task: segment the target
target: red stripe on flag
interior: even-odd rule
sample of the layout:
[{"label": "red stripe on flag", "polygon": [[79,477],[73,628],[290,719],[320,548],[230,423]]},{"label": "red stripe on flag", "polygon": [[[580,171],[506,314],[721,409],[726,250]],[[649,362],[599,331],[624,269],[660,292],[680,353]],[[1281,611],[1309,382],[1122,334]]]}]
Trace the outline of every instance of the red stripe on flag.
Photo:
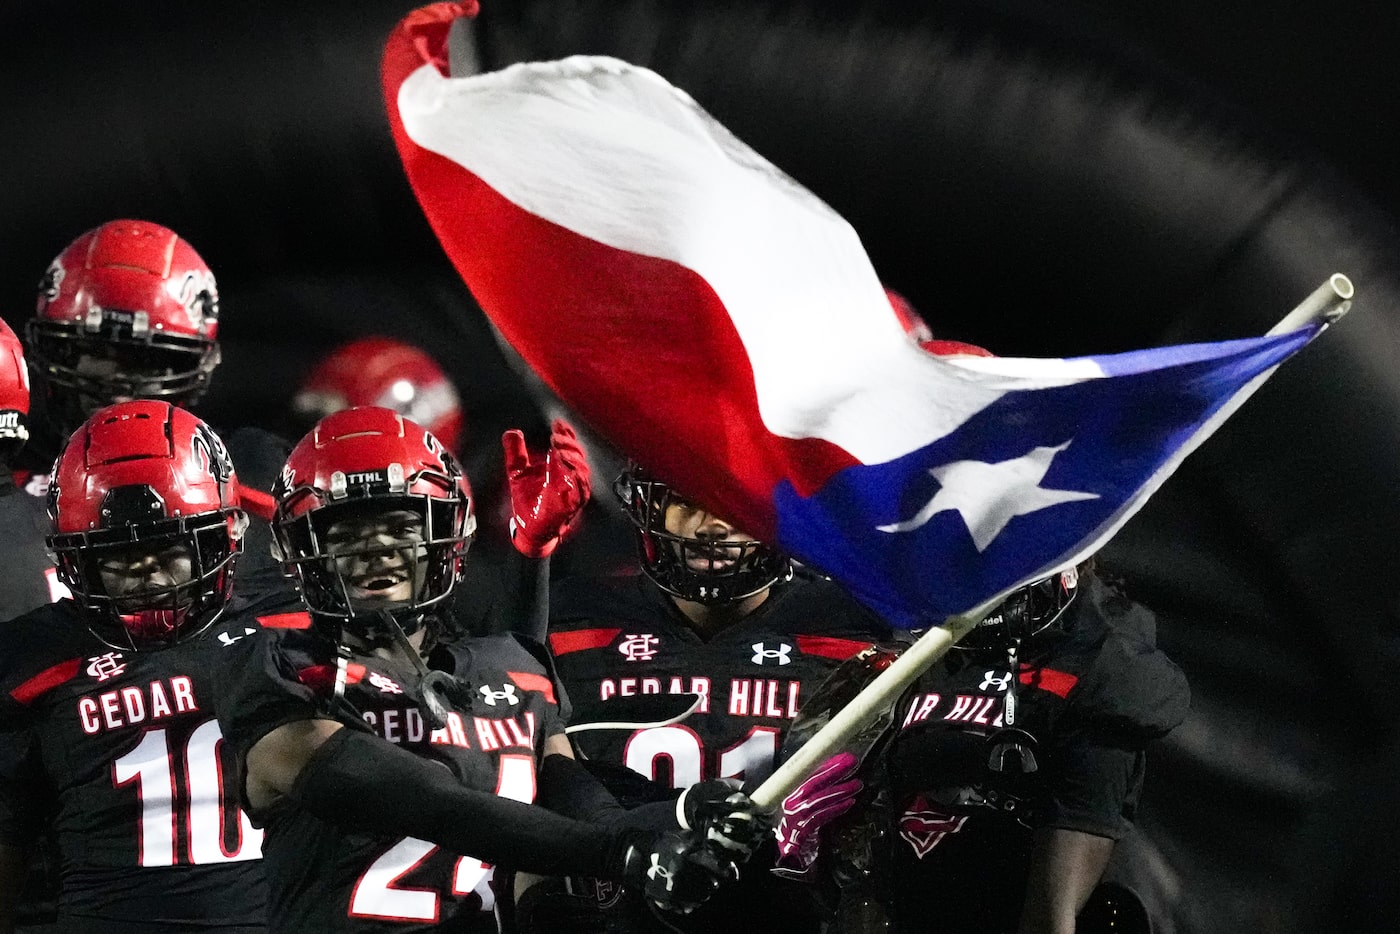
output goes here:
[{"label": "red stripe on flag", "polygon": [[798,635],[797,639],[798,649],[804,654],[839,660],[845,660],[869,647],[872,643],[868,641],[845,639],[832,637],[806,636]]},{"label": "red stripe on flag", "polygon": [[541,692],[548,702],[557,704],[553,683],[547,676],[525,672],[507,672],[507,674],[514,683],[523,690]]},{"label": "red stripe on flag", "polygon": [[1022,669],[1019,674],[1019,679],[1021,683],[1055,694],[1064,699],[1076,684],[1079,679],[1076,675],[1048,668]]},{"label": "red stripe on flag", "polygon": [[[427,26],[406,21],[390,38],[383,61],[383,78],[391,126],[410,182],[442,245],[476,299],[509,342],[556,393],[586,421],[684,494],[697,498],[762,541],[778,538],[772,493],[781,480],[791,481],[799,494],[809,495],[837,471],[858,463],[849,453],[822,439],[785,439],[773,435],[761,419],[748,353],[719,298],[705,278],[678,263],[610,247],[523,210],[461,165],[416,145],[406,132],[397,107],[400,85],[425,62],[441,59],[436,43],[447,34],[438,21]],[[615,378],[619,365],[631,369],[628,379]]]},{"label": "red stripe on flag", "polygon": [[597,628],[566,632],[551,633],[549,639],[551,651],[557,656],[584,650],[606,647],[621,633],[621,628]]},{"label": "red stripe on flag", "polygon": [[82,659],[75,658],[61,662],[48,668],[15,687],[10,693],[13,699],[21,704],[27,705],[48,691],[61,685],[74,678],[79,672]]},{"label": "red stripe on flag", "polygon": [[302,611],[290,612],[257,617],[258,622],[265,628],[280,629],[308,629],[311,625],[311,618],[308,612]]}]

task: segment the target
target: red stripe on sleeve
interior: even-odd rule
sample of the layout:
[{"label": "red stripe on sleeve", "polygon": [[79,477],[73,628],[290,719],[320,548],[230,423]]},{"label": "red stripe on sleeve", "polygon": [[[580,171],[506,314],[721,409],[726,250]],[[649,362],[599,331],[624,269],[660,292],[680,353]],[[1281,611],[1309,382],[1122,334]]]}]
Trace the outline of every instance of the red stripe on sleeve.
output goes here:
[{"label": "red stripe on sleeve", "polygon": [[[298,680],[318,694],[328,694],[333,691],[337,673],[337,665],[333,663],[304,667],[297,672]],[[367,670],[358,663],[348,663],[346,671],[346,685],[359,683],[365,676]]]},{"label": "red stripe on sleeve", "polygon": [[240,503],[247,512],[256,517],[270,522],[273,518],[276,506],[276,501],[272,495],[256,488],[239,484]]},{"label": "red stripe on sleeve", "polygon": [[310,613],[303,611],[290,612],[257,617],[258,622],[266,628],[279,629],[308,629],[311,625]]},{"label": "red stripe on sleeve", "polygon": [[28,705],[44,693],[65,683],[78,675],[82,659],[74,658],[54,665],[17,686],[10,692],[13,699],[22,704]]},{"label": "red stripe on sleeve", "polygon": [[512,681],[523,690],[541,692],[549,703],[557,704],[553,684],[550,678],[537,674],[525,672],[506,672]]},{"label": "red stripe on sleeve", "polygon": [[604,647],[610,644],[621,632],[621,628],[597,628],[574,631],[551,633],[549,637],[550,649],[557,656],[573,652]]},{"label": "red stripe on sleeve", "polygon": [[869,647],[872,643],[867,641],[817,636],[804,636],[799,635],[796,639],[800,653],[844,661]]},{"label": "red stripe on sleeve", "polygon": [[1021,683],[1053,693],[1062,698],[1066,697],[1078,681],[1078,677],[1072,674],[1048,668],[1024,669],[1019,673],[1019,679]]}]

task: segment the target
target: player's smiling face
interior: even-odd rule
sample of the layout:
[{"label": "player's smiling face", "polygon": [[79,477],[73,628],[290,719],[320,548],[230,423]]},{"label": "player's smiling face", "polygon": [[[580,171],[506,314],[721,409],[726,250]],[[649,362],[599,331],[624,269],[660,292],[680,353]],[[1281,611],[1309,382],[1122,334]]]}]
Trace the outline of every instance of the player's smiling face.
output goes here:
[{"label": "player's smiling face", "polygon": [[344,583],[348,595],[354,603],[385,607],[409,603],[417,592],[423,575],[424,527],[422,517],[413,510],[395,509],[337,520],[327,528],[324,544],[334,564],[334,571]]},{"label": "player's smiling face", "polygon": [[730,569],[741,557],[743,552],[742,543],[756,541],[752,537],[736,529],[727,522],[704,509],[672,495],[667,502],[664,517],[664,531],[676,536],[704,543],[713,543],[711,547],[690,547],[685,549],[684,559],[687,567],[694,571],[703,573]]}]

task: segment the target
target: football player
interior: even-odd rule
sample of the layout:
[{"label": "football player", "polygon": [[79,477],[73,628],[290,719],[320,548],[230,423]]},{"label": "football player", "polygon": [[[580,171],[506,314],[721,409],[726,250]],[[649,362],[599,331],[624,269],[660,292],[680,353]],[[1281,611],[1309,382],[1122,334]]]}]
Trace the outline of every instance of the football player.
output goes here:
[{"label": "football player", "polygon": [[42,455],[68,437],[92,412],[107,405],[135,398],[155,398],[188,408],[201,398],[221,358],[218,344],[219,296],[213,273],[188,242],[167,228],[144,220],[109,221],[79,236],[50,263],[40,284],[36,313],[27,326],[27,346],[44,412]]},{"label": "football player", "polygon": [[[580,872],[631,881],[659,906],[688,909],[736,871],[734,863],[760,836],[764,824],[728,785],[697,786],[679,806],[638,816],[625,812],[575,763],[562,730],[557,689],[545,654],[511,635],[458,637],[448,610],[476,524],[469,485],[453,457],[433,435],[390,409],[347,409],[327,417],[296,445],[279,479],[274,531],[283,559],[300,584],[307,612],[262,618],[259,630],[229,649],[218,699],[220,721],[245,769],[242,789],[250,813],[267,828],[265,848],[271,886],[269,929],[274,932],[341,931],[496,930],[493,863],[540,873]],[[696,830],[685,836],[660,833],[679,817]],[[588,823],[531,805],[535,800]]]},{"label": "football player", "polygon": [[47,522],[41,503],[36,497],[20,495],[11,466],[29,438],[29,381],[22,347],[17,337],[4,322],[0,320],[0,566],[6,568],[5,581],[0,587],[0,620],[7,620],[56,599],[60,594],[56,577],[43,545]]},{"label": "football player", "polygon": [[[43,544],[48,522],[40,499],[23,494],[15,482],[11,465],[28,439],[29,383],[21,343],[5,323],[0,320],[0,565],[8,570],[0,589],[0,620],[7,620],[57,599],[63,593]],[[56,856],[51,833],[33,842],[27,853],[0,843],[0,919],[18,918],[22,922],[51,918],[58,890]],[[0,805],[0,813],[13,813],[17,790],[9,787],[27,754],[22,740],[10,734],[0,734],[0,799],[12,802]],[[28,864],[28,881],[18,908],[15,903],[26,876],[26,857]]]},{"label": "football player", "polygon": [[215,721],[210,672],[220,647],[245,635],[221,624],[247,601],[232,599],[234,571],[248,520],[239,504],[236,474],[223,443],[201,420],[164,401],[132,401],[101,409],[80,426],[60,453],[48,495],[52,526],[47,543],[57,562],[59,578],[74,595],[5,623],[6,645],[0,656],[0,729],[22,741],[29,757],[0,778],[0,842],[12,857],[30,845],[50,801],[64,869],[58,919],[64,931],[121,932],[262,931],[266,897],[259,856],[261,835],[238,809],[233,763]]},{"label": "football player", "polygon": [[814,839],[822,824],[841,815],[840,799],[853,800],[865,783],[861,804],[884,799],[889,805],[851,813],[846,826],[884,822],[883,833],[860,835],[884,841],[873,853],[850,852],[826,838],[820,859],[838,877],[875,874],[873,892],[894,932],[924,931],[936,915],[941,929],[989,934],[1073,934],[1078,916],[1099,883],[1117,840],[1130,828],[1141,787],[1147,744],[1171,731],[1188,713],[1189,692],[1182,672],[1152,644],[1156,626],[1151,613],[1102,580],[1088,564],[1019,589],[918,680],[899,702],[886,751],[853,779],[856,762],[830,760],[814,783],[786,801],[779,835],[784,841],[781,865],[793,872],[808,871],[818,857]]},{"label": "football player", "polygon": [[[100,407],[137,398],[159,399],[187,409],[199,403],[220,361],[218,287],[210,268],[188,242],[167,227],[141,220],[113,220],[81,234],[51,262],[40,283],[36,313],[26,328],[28,358],[36,382],[34,439],[24,457],[25,490],[42,498],[56,449],[88,415]],[[270,519],[272,504],[268,492],[290,446],[262,428],[244,427],[223,434],[245,487],[239,492],[243,508],[259,519]],[[239,573],[241,581],[260,590],[277,588],[283,583],[280,568],[270,557],[270,532],[264,521],[253,522]]]},{"label": "football player", "polygon": [[[676,712],[666,698],[679,695],[696,707],[683,721],[663,726],[573,731],[572,738],[591,767],[610,773],[618,792],[640,800],[704,780],[740,780],[750,788],[769,776],[785,735],[805,699],[839,662],[888,637],[889,628],[829,581],[796,571],[788,558],[685,497],[634,464],[619,477],[614,488],[634,526],[642,574],[627,577],[561,580],[551,597],[549,643],[562,680],[574,704],[573,725],[658,719]],[[759,871],[700,910],[697,917],[719,923],[739,913],[756,927],[771,922],[786,930],[817,929],[822,912],[803,894]],[[650,928],[653,921],[624,901],[608,911],[613,923]],[[615,893],[570,880],[575,895],[591,892],[599,903],[615,901]],[[542,883],[534,898],[569,903]],[[582,904],[561,909],[586,913]],[[656,702],[655,715],[646,709],[648,700]],[[637,774],[652,782],[636,784]]]}]

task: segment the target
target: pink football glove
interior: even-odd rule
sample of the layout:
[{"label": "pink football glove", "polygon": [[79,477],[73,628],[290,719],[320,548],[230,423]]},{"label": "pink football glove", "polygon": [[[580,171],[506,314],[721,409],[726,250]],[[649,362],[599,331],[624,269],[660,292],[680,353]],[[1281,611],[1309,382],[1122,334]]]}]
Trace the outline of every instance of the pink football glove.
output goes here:
[{"label": "pink football glove", "polygon": [[777,874],[790,877],[799,877],[806,873],[816,861],[819,849],[819,830],[856,805],[856,795],[864,788],[864,783],[854,776],[860,764],[856,756],[849,752],[842,752],[827,760],[782,802],[782,815],[775,832],[777,837],[779,853],[774,870]]},{"label": "pink football glove", "polygon": [[549,449],[543,457],[532,459],[526,447],[523,432],[513,429],[502,435],[505,465],[512,507],[510,530],[511,541],[519,552],[530,558],[543,558],[549,556],[577,523],[591,495],[591,473],[586,457],[572,427],[562,420],[554,420]]}]

